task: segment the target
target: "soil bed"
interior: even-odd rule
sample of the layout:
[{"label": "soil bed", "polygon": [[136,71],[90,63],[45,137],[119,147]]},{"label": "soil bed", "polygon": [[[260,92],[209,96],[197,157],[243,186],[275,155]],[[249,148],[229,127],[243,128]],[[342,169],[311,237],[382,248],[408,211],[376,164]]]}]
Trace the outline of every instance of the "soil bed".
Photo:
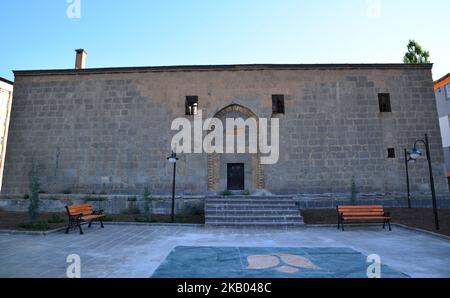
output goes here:
[{"label": "soil bed", "polygon": [[[40,213],[39,215],[38,222],[47,224],[47,228],[37,227],[39,228],[27,228],[21,227],[21,225],[27,223],[28,219],[27,213],[12,212],[8,212],[0,209],[0,230],[14,230],[23,231],[50,230],[68,226],[67,225],[67,213]],[[108,215],[105,219],[105,223],[113,221],[114,222],[142,222],[165,223],[170,223],[171,219],[170,215],[153,215],[150,222],[146,220],[143,215],[137,214],[120,214],[118,215]],[[204,214],[196,214],[190,215],[180,214],[175,217],[175,223],[196,224],[204,224]],[[52,223],[52,219],[56,219],[55,218],[63,220],[59,223]]]}]

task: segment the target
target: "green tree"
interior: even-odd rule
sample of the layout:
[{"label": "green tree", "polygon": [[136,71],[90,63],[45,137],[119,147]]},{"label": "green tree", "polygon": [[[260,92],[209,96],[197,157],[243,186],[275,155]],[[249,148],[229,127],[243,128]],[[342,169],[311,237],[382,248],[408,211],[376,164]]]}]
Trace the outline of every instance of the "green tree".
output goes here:
[{"label": "green tree", "polygon": [[356,180],[354,176],[353,176],[351,180],[351,198],[350,198],[353,205],[357,205],[357,195],[358,193],[356,185]]},{"label": "green tree", "polygon": [[29,201],[30,199],[28,211],[29,222],[33,224],[37,222],[39,209],[39,202],[40,184],[38,172],[38,167],[37,163],[33,162],[32,167],[30,174],[30,195]]},{"label": "green tree", "polygon": [[407,64],[421,64],[430,63],[430,55],[429,51],[424,51],[420,44],[414,40],[410,40],[407,46],[408,50],[405,54],[403,61]]}]

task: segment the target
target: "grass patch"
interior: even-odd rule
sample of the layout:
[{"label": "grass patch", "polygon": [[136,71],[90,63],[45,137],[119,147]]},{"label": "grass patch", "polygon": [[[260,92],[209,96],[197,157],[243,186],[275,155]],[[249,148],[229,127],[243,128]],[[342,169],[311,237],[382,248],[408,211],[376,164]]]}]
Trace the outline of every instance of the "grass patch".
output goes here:
[{"label": "grass patch", "polygon": [[136,216],[134,220],[137,222],[144,223],[153,223],[156,221],[150,217],[144,216]]},{"label": "grass patch", "polygon": [[48,230],[48,223],[43,221],[38,221],[40,222],[30,223],[23,223],[18,225],[18,227],[23,229],[37,231],[44,231]]}]

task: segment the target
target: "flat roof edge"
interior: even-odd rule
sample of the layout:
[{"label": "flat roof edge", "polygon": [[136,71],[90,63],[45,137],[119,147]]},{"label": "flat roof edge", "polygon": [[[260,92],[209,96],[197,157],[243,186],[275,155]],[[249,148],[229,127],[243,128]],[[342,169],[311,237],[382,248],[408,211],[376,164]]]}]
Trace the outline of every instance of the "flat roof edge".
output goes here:
[{"label": "flat roof edge", "polygon": [[0,81],[1,81],[8,84],[13,85],[14,85],[14,82],[11,81],[2,77],[0,77]]},{"label": "flat roof edge", "polygon": [[13,70],[15,76],[50,75],[75,75],[91,74],[114,73],[164,72],[189,71],[240,71],[263,70],[311,70],[328,69],[332,70],[337,69],[432,69],[433,64],[402,64],[397,64],[248,64],[226,65],[196,65],[174,66],[157,66],[135,67],[94,68],[78,69],[60,69],[38,70]]}]

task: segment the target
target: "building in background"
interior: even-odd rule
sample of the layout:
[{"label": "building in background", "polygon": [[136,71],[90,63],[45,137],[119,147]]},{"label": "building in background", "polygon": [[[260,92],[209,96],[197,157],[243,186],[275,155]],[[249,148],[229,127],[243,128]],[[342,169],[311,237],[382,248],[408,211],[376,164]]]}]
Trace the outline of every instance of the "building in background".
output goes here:
[{"label": "building in background", "polygon": [[434,84],[435,94],[437,103],[437,107],[440,125],[442,140],[444,151],[444,155],[446,167],[448,174],[449,184],[450,186],[450,73],[438,80]]},{"label": "building in background", "polygon": [[[406,191],[403,149],[412,147],[415,140],[429,134],[437,193],[448,193],[448,189],[430,64],[413,65],[409,64],[247,65],[175,66],[168,67],[85,68],[86,51],[77,50],[76,69],[15,71],[14,92],[2,195],[25,196],[29,190],[29,174],[33,164],[39,165],[39,177],[42,191],[48,193],[75,193],[140,194],[146,186],[154,194],[169,194],[172,188],[172,169],[166,158],[171,152],[171,139],[178,131],[171,130],[172,121],[180,116],[192,124],[196,113],[202,111],[204,118],[280,119],[280,154],[277,164],[261,164],[261,153],[226,154],[189,153],[179,154],[176,179],[177,191],[186,195],[220,193],[226,190],[256,193],[268,191],[274,194],[289,194],[348,193],[354,180],[360,193],[402,193]],[[429,192],[428,169],[425,158],[410,167],[411,190],[415,192]]]},{"label": "building in background", "polygon": [[3,172],[5,155],[6,151],[6,147],[8,131],[10,114],[11,108],[13,89],[13,82],[0,77],[0,190],[1,190],[3,178]]}]

